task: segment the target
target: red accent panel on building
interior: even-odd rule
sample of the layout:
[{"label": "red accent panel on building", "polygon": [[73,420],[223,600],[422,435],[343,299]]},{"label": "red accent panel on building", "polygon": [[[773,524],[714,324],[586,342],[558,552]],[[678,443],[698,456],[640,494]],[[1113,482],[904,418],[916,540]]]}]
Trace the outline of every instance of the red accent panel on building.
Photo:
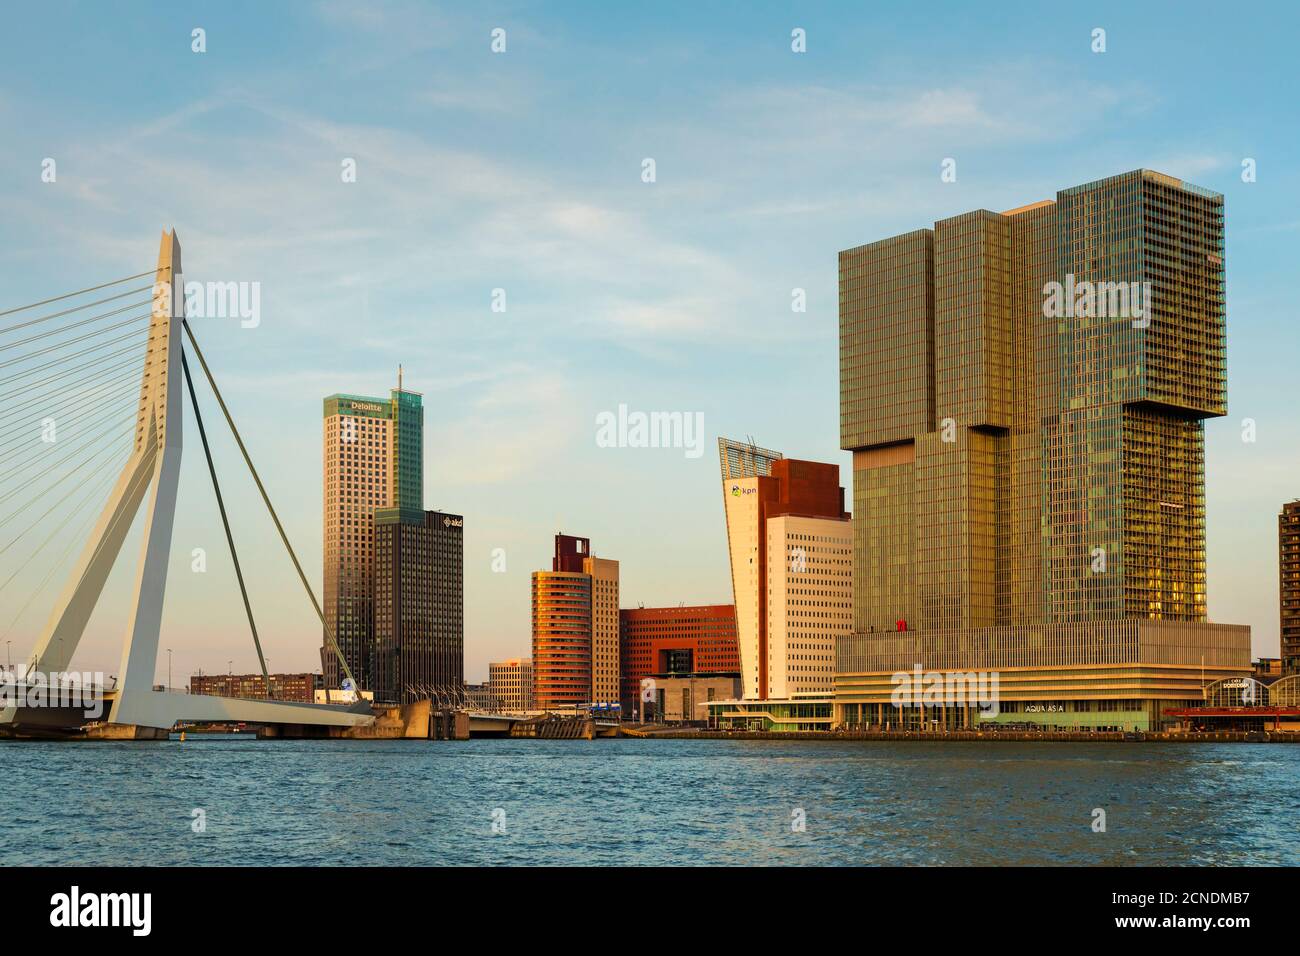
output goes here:
[{"label": "red accent panel on building", "polygon": [[552,571],[580,573],[584,572],[584,559],[590,557],[590,539],[557,533],[554,540],[555,554],[554,552]]}]

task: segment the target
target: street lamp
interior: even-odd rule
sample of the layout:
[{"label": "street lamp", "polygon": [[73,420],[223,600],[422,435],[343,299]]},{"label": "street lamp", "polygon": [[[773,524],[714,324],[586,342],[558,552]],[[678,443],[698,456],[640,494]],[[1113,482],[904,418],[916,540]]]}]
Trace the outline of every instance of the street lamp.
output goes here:
[{"label": "street lamp", "polygon": [[168,676],[167,689],[169,693],[171,689],[172,673],[172,654],[173,652],[171,648],[167,648],[168,658]]}]

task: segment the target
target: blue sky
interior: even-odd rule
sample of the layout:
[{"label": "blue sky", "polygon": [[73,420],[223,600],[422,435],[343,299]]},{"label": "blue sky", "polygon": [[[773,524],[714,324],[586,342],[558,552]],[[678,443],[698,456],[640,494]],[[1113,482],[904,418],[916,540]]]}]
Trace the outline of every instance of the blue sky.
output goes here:
[{"label": "blue sky", "polygon": [[[713,436],[747,436],[792,456],[839,462],[849,487],[848,455],[838,450],[836,252],[975,208],[1005,209],[1054,195],[1058,189],[1145,165],[1226,194],[1230,415],[1207,424],[1210,617],[1254,626],[1256,653],[1277,653],[1276,510],[1300,492],[1295,267],[1300,220],[1293,8],[1279,3],[1229,12],[1216,4],[1012,4],[971,12],[956,4],[662,4],[178,3],[53,3],[8,9],[0,42],[0,227],[6,307],[151,267],[161,227],[180,231],[188,278],[260,282],[263,320],[255,330],[213,319],[196,330],[307,566],[320,576],[320,398],[335,391],[386,395],[400,362],[426,404],[426,505],[466,515],[466,678],[483,679],[488,661],[529,651],[528,572],[547,564],[555,530],[591,536],[596,553],[621,560],[623,606],[731,601]],[[163,644],[174,648],[175,683],[194,670],[255,667],[195,434],[189,434]],[[226,438],[217,437],[238,539],[251,556],[254,604],[274,670],[316,668],[320,631]],[[678,450],[597,448],[594,417],[623,403],[636,410],[702,412],[710,446],[695,460]],[[114,671],[124,609],[112,600],[93,622],[78,664]],[[25,647],[46,610],[23,617],[10,639]],[[110,588],[126,591],[136,551],[129,547]],[[190,549],[208,550],[208,574],[190,573]],[[790,312],[793,287],[807,289],[807,313]],[[956,158],[957,183],[941,183],[938,164]],[[1240,181],[1244,157],[1258,161],[1258,182]],[[41,182],[43,158],[57,159],[58,182]],[[357,183],[341,183],[342,159],[356,159]],[[790,51],[794,27],[807,30],[807,53]],[[507,312],[490,311],[492,289],[506,289]],[[1240,440],[1244,417],[1257,420],[1258,441]],[[1106,29],[1106,53],[1090,51],[1093,28]],[[207,53],[191,52],[193,28],[206,30]],[[506,53],[488,48],[495,27],[506,29]],[[641,182],[643,158],[655,158],[657,182]],[[492,548],[505,549],[506,572],[492,573]]]}]

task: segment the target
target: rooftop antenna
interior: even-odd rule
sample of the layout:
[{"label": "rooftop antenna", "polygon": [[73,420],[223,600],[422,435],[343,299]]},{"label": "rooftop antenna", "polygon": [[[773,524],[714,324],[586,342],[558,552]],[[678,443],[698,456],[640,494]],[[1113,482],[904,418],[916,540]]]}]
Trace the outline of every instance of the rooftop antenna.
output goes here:
[{"label": "rooftop antenna", "polygon": [[399,362],[398,377],[398,391],[402,391],[403,370],[402,366]]}]

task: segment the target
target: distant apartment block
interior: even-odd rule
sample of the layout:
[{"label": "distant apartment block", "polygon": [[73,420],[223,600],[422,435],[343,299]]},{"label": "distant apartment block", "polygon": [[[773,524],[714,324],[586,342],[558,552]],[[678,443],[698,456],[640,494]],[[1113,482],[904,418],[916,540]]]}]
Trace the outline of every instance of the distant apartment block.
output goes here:
[{"label": "distant apartment block", "polygon": [[[189,693],[233,698],[263,699],[267,697],[266,684],[261,673],[256,674],[224,675],[219,674],[190,676]],[[304,673],[268,674],[272,698],[277,700],[305,702],[310,703],[314,701],[316,691],[324,686],[322,674]]]},{"label": "distant apartment block", "polygon": [[472,706],[481,710],[494,711],[498,709],[498,702],[489,682],[477,684],[464,684],[464,690],[465,696]]},{"label": "distant apartment block", "polygon": [[508,711],[527,711],[533,709],[533,670],[532,661],[527,659],[511,659],[500,662],[489,663],[489,678],[488,685],[492,695],[498,706]]}]

